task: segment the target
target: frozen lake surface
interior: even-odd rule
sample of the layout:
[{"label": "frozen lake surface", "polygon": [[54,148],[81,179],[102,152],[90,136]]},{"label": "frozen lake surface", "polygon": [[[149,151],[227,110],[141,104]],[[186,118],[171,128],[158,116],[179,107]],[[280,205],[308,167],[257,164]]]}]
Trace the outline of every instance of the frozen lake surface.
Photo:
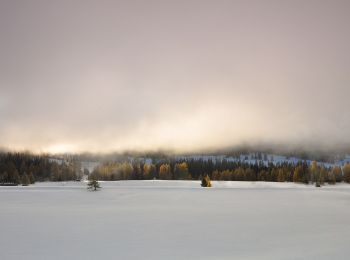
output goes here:
[{"label": "frozen lake surface", "polygon": [[40,183],[27,187],[0,187],[0,260],[17,259],[43,260],[52,259],[228,259],[349,259],[350,231],[350,185],[341,184],[319,188],[299,184],[287,183],[213,182],[214,188],[201,188],[199,182],[193,181],[122,181],[118,182],[101,182],[102,189],[97,192],[87,192],[85,183]]}]

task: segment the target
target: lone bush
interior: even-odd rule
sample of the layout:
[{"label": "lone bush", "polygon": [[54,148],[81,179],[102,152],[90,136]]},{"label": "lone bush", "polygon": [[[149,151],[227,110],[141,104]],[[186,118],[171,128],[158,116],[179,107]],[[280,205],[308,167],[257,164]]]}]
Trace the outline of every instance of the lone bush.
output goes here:
[{"label": "lone bush", "polygon": [[207,174],[206,176],[202,178],[202,181],[201,186],[204,187],[212,187],[210,178]]}]

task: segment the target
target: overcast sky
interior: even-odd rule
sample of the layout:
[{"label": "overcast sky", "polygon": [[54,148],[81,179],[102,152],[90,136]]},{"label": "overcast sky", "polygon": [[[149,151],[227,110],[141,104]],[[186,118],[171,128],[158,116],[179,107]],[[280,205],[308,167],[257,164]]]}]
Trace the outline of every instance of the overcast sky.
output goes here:
[{"label": "overcast sky", "polygon": [[15,149],[27,149],[39,152],[85,151],[100,152],[119,151],[127,149],[172,149],[184,151],[260,143],[295,145],[319,144],[329,146],[350,143],[350,1],[324,0],[279,0],[273,1],[253,0],[231,1],[217,0],[179,1],[153,0],[98,1],[0,0],[0,147]]}]

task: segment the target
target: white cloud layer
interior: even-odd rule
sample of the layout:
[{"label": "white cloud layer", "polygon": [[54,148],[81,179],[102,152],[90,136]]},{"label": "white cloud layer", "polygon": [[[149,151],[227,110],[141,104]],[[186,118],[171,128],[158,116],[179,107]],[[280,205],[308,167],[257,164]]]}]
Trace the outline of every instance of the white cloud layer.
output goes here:
[{"label": "white cloud layer", "polygon": [[345,1],[177,1],[31,1],[0,1],[0,147],[54,152],[71,151],[89,151],[104,152],[129,149],[171,149],[183,151],[232,146],[244,143],[271,143],[299,145],[319,144],[323,146],[348,145],[350,126],[349,98],[350,94],[350,30],[350,3]]}]

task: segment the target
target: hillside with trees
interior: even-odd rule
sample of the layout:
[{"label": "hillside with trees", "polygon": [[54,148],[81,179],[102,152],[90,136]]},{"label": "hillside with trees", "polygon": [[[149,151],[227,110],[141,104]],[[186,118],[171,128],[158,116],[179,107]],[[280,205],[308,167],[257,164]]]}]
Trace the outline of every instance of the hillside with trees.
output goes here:
[{"label": "hillside with trees", "polygon": [[34,155],[26,153],[2,153],[0,156],[0,185],[16,185],[21,184],[25,185],[32,184],[36,181],[66,181],[80,179],[82,175],[80,164],[78,161],[62,162],[50,159],[47,155]]}]

